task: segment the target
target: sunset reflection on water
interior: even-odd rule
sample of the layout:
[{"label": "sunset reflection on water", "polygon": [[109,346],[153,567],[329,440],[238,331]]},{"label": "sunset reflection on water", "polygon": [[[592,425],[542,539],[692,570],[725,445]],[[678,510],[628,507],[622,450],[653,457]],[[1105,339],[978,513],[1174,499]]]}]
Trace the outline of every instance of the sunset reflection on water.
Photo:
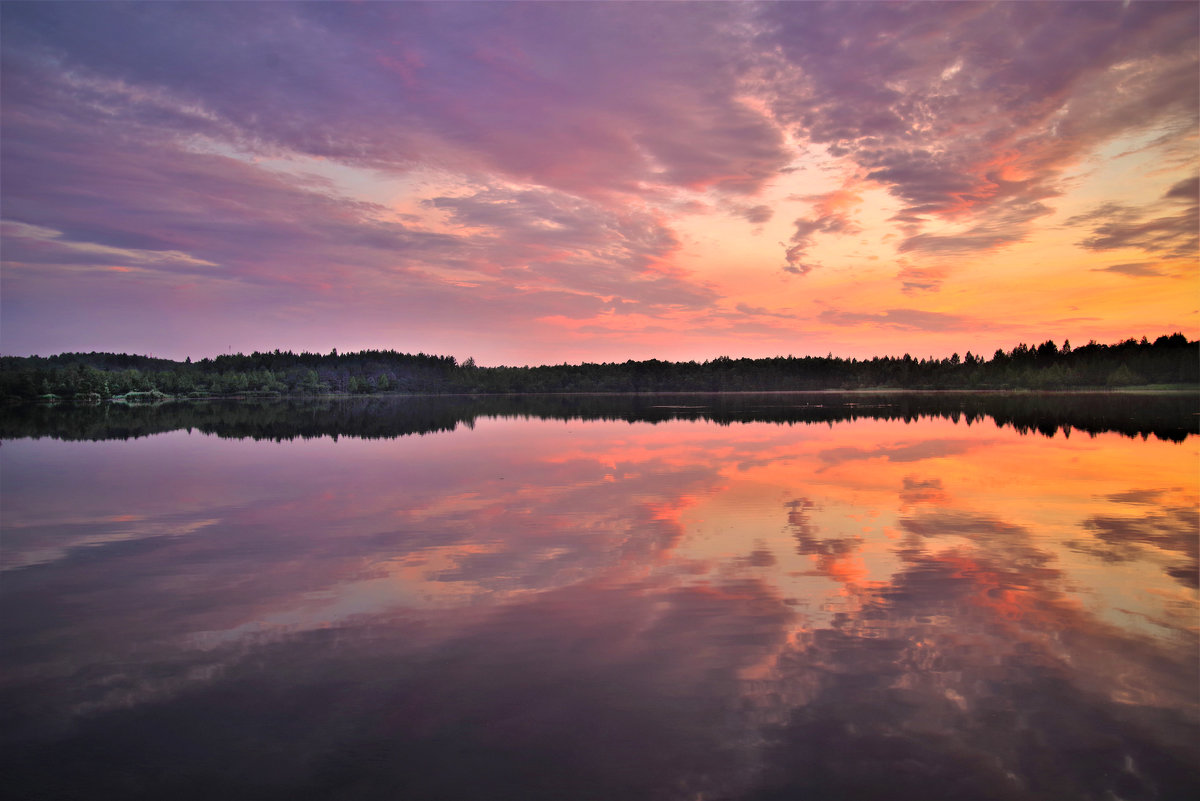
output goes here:
[{"label": "sunset reflection on water", "polygon": [[454,431],[393,439],[233,440],[180,431],[129,441],[11,440],[2,445],[6,762],[17,783],[106,796],[253,797],[574,798],[1175,798],[1197,788],[1197,437],[1176,442],[1103,434],[1048,437],[941,418],[808,424],[602,421],[487,417]]}]

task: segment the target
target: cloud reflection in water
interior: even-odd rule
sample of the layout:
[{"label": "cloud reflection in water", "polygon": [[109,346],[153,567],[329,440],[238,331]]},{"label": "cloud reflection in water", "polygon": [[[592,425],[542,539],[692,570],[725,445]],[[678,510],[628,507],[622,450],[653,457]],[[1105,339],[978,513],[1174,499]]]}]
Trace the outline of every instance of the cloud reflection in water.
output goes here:
[{"label": "cloud reflection in water", "polygon": [[1171,798],[1196,788],[1195,486],[1196,440],[1048,439],[941,419],[796,426],[484,418],[472,429],[394,440],[231,441],[177,431],[129,443],[6,442],[4,515],[5,767],[15,786],[66,798],[87,787],[89,797],[520,798]]}]

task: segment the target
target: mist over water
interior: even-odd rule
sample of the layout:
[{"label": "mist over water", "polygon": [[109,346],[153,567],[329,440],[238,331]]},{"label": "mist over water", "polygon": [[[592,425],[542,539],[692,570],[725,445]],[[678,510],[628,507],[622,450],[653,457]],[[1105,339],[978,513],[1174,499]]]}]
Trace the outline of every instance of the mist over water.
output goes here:
[{"label": "mist over water", "polygon": [[1197,567],[1200,444],[1193,415],[1160,409],[1141,422],[1112,405],[950,409],[941,400],[766,397],[545,400],[492,408],[468,399],[398,400],[362,408],[336,404],[74,411],[8,423],[0,455],[3,772],[18,795],[53,798],[574,799],[1178,799],[1200,790]]}]

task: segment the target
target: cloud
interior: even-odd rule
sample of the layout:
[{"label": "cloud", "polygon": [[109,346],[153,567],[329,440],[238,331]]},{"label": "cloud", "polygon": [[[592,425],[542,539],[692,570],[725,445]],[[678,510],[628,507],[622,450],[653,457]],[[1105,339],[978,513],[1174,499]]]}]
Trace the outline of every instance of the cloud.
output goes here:
[{"label": "cloud", "polygon": [[[288,151],[381,169],[407,171],[420,162],[486,172],[576,193],[629,192],[650,184],[751,194],[788,161],[781,132],[764,115],[740,101],[739,62],[752,52],[738,22],[742,9],[698,6],[681,16],[666,8],[503,4],[472,8],[438,4],[370,4],[339,9],[288,3],[245,8],[174,4],[147,15],[137,7],[79,8],[62,15],[35,8],[6,10],[5,38],[24,59],[125,88],[127,97],[109,110],[191,136],[199,119],[208,131],[261,153]],[[173,114],[145,100],[169,96]]]},{"label": "cloud", "polygon": [[1051,566],[1055,556],[1041,548],[1035,539],[1025,527],[988,516],[959,510],[937,509],[902,518],[898,521],[901,528],[908,533],[924,538],[961,537],[968,539],[994,557],[999,557],[1012,569],[1021,571],[1028,578],[1036,577],[1044,579],[1059,576],[1058,571]]},{"label": "cloud", "polygon": [[678,247],[678,240],[656,215],[641,209],[612,210],[581,198],[544,189],[516,189],[493,187],[469,195],[431,197],[424,205],[447,212],[453,225],[475,232],[464,236],[464,245],[471,253],[471,263],[483,272],[496,271],[510,282],[545,287],[555,286],[604,298],[632,312],[652,307],[705,308],[716,298],[714,293],[665,265],[666,260]]},{"label": "cloud", "polygon": [[[5,8],[3,217],[19,228],[5,244],[5,338],[10,347],[78,349],[86,332],[113,330],[105,318],[141,319],[140,330],[161,329],[174,304],[173,327],[222,327],[244,344],[278,345],[248,332],[250,318],[286,337],[317,330],[305,317],[335,322],[354,308],[354,319],[338,329],[348,339],[367,342],[400,324],[445,341],[446,329],[516,331],[543,317],[588,318],[608,310],[649,314],[710,308],[717,293],[669,263],[679,241],[655,203],[674,190],[716,191],[753,224],[769,221],[772,207],[745,200],[790,159],[778,127],[744,98],[739,60],[750,52],[744,36],[725,23],[743,10],[713,6],[681,18],[653,7],[490,6],[470,15],[453,6],[404,4],[325,9],[311,5],[225,6],[164,5],[150,15],[128,6],[76,7],[64,15],[26,7]],[[357,198],[355,184],[368,175],[379,181],[422,181],[404,201],[441,219]],[[52,324],[45,309],[78,307],[86,299],[107,307],[84,309],[74,325]],[[341,183],[299,174],[306,164],[353,170]],[[133,334],[87,341],[88,346],[121,349]],[[129,269],[144,282],[133,290],[112,273]]]},{"label": "cloud", "polygon": [[822,450],[818,454],[818,458],[827,465],[839,465],[847,462],[880,458],[896,463],[914,462],[961,454],[981,446],[980,442],[968,440],[946,439],[933,439],[922,442],[882,445],[870,449],[848,446]]},{"label": "cloud", "polygon": [[811,271],[816,265],[807,262],[806,253],[813,245],[816,234],[846,234],[859,233],[861,229],[850,216],[850,211],[862,201],[859,195],[847,189],[841,189],[805,198],[813,203],[813,216],[809,218],[800,218],[795,221],[795,231],[790,239],[791,245],[784,245],[786,264],[783,269],[793,274],[804,275]]},{"label": "cloud", "polygon": [[[79,349],[83,346],[119,349],[141,332],[173,330],[189,313],[202,313],[206,328],[222,328],[220,350],[235,332],[239,346],[280,344],[250,332],[251,323],[268,321],[278,332],[312,317],[336,325],[344,308],[356,308],[356,320],[341,326],[342,337],[364,340],[384,321],[400,319],[411,325],[456,326],[456,315],[475,324],[511,329],[543,316],[590,317],[608,308],[639,311],[708,307],[715,293],[664,263],[678,245],[674,234],[654,211],[632,203],[615,210],[597,201],[542,187],[514,188],[500,183],[455,196],[434,194],[425,205],[447,217],[436,229],[384,205],[348,197],[330,180],[285,171],[277,164],[191,146],[148,126],[106,113],[100,105],[64,101],[73,90],[65,77],[46,75],[40,102],[56,106],[54,120],[5,108],[4,191],[0,203],[5,223],[5,338],[10,347]],[[88,303],[64,323],[37,307],[67,309]],[[92,90],[106,106],[122,99],[115,87]],[[98,331],[116,331],[118,317],[133,327],[108,339],[94,339]],[[5,74],[6,80],[21,85],[23,76]]]},{"label": "cloud", "polygon": [[796,315],[788,311],[781,311],[769,309],[764,307],[754,306],[744,303],[737,303],[735,309],[739,316],[767,317],[788,320],[796,320]]},{"label": "cloud", "polygon": [[904,476],[903,481],[903,487],[900,493],[901,509],[916,504],[926,503],[934,505],[943,505],[947,503],[948,497],[940,478],[918,479],[913,476]]},{"label": "cloud", "polygon": [[806,275],[819,265],[802,261],[804,254],[803,249],[794,246],[790,247],[783,245],[785,249],[785,263],[781,269],[785,272],[796,275]]},{"label": "cloud", "polygon": [[[1003,247],[1029,237],[1032,221],[1050,212],[1044,201],[1060,193],[1063,174],[1099,144],[1123,133],[1158,130],[1195,131],[1200,87],[1196,41],[1197,9],[1177,5],[1055,4],[882,5],[774,4],[762,6],[763,38],[779,52],[770,103],[775,115],[798,135],[825,146],[830,154],[852,162],[867,179],[883,185],[902,205],[895,219],[908,228],[901,252],[962,253]],[[923,230],[930,221],[958,223],[961,232],[948,235]]]},{"label": "cloud", "polygon": [[795,552],[801,556],[814,557],[815,567],[813,574],[827,577],[844,584],[859,584],[865,577],[865,570],[854,559],[863,546],[863,538],[858,536],[832,536],[822,537],[817,526],[811,519],[809,513],[818,507],[810,500],[802,497],[786,503],[788,523],[787,527],[795,542]]},{"label": "cloud", "polygon": [[818,538],[818,530],[815,524],[811,519],[810,512],[816,508],[816,504],[810,498],[800,497],[786,503],[787,515],[787,526],[791,530],[801,554],[804,555],[816,552],[813,545]]},{"label": "cloud", "polygon": [[[395,218],[385,206],[344,197],[328,184],[275,171],[229,156],[192,150],[141,125],[131,126],[96,107],[67,103],[53,121],[11,111],[6,105],[3,216],[10,221],[55,231],[61,243],[153,252],[174,251],[217,266],[240,281],[302,282],[341,263],[387,269],[420,253],[431,259],[445,258],[456,245],[456,237],[416,230]],[[64,89],[62,80],[46,82],[45,91],[51,98]]]},{"label": "cloud", "polygon": [[[1064,225],[1091,227],[1091,235],[1078,242],[1079,246],[1092,251],[1103,251],[1130,248],[1170,258],[1195,260],[1200,253],[1200,205],[1197,198],[1197,178],[1182,180],[1170,187],[1158,202],[1137,208],[1115,203],[1102,204],[1088,212],[1069,218]],[[1117,269],[1134,265],[1118,265],[1104,269],[1129,275],[1145,276],[1151,273]]]},{"label": "cloud", "polygon": [[1197,561],[1200,557],[1200,540],[1196,536],[1198,517],[1195,507],[1180,507],[1154,504],[1153,499],[1143,494],[1136,494],[1133,501],[1123,497],[1123,502],[1145,505],[1156,505],[1154,509],[1138,517],[1110,515],[1094,515],[1084,520],[1081,526],[1107,547],[1107,552],[1113,560],[1120,561],[1143,557],[1149,547],[1183,556],[1183,562],[1170,565],[1170,574],[1190,586],[1195,587],[1199,578]]},{"label": "cloud", "polygon": [[748,556],[739,558],[737,562],[748,567],[770,567],[775,565],[778,560],[770,550],[760,547],[751,552]]},{"label": "cloud", "polygon": [[909,295],[924,291],[936,292],[940,290],[946,276],[946,270],[938,267],[930,267],[924,268],[909,266],[905,266],[897,274],[897,278],[901,280],[902,292]]},{"label": "cloud", "polygon": [[1155,263],[1139,262],[1137,263],[1125,263],[1112,265],[1101,268],[1093,268],[1093,271],[1100,272],[1111,272],[1133,277],[1160,277],[1166,275]]},{"label": "cloud", "polygon": [[825,309],[817,318],[822,322],[837,326],[873,326],[915,331],[974,331],[989,327],[984,321],[956,314],[909,309],[889,309],[879,313],[841,311],[834,309]]},{"label": "cloud", "polygon": [[760,225],[770,221],[774,214],[774,209],[770,206],[763,204],[751,206],[741,206],[735,207],[735,214],[753,224]]},{"label": "cloud", "polygon": [[1115,503],[1125,503],[1139,505],[1152,505],[1158,503],[1159,499],[1167,490],[1163,489],[1142,489],[1110,494],[1105,499]]},{"label": "cloud", "polygon": [[[1097,619],[1060,588],[1056,571],[1015,562],[1006,552],[985,547],[955,547],[934,555],[920,542],[904,552],[904,566],[883,586],[858,591],[832,627],[799,639],[776,661],[785,681],[774,683],[762,704],[778,710],[780,697],[793,700],[785,723],[772,723],[762,761],[762,798],[930,797],[936,784],[954,788],[946,796],[1021,798],[1029,787],[1049,782],[1070,795],[1086,795],[1097,787],[1114,796],[1119,785],[1149,791],[1154,783],[1195,785],[1194,772],[1184,779],[1177,762],[1150,780],[1142,770],[1098,779],[1093,761],[1068,758],[1084,737],[1091,753],[1108,752],[1110,761],[1151,746],[1139,726],[1088,724],[1094,720],[1125,721],[1124,713],[1191,705],[1195,696],[1193,659],[1168,657],[1166,650],[1146,646],[1143,635],[1126,633]],[[985,712],[1019,708],[1032,717],[1067,724],[1076,734],[1057,760],[1037,757],[1056,743],[1033,742],[1006,717]],[[932,721],[938,732],[955,732],[954,736],[931,736],[932,729],[914,721]],[[1066,681],[1063,671],[1045,666],[1073,666]],[[1023,535],[1000,526],[997,541],[1012,533]],[[989,681],[999,665],[1005,680]]]},{"label": "cloud", "polygon": [[1023,198],[1009,202],[992,204],[973,216],[974,223],[954,234],[914,234],[902,240],[898,247],[898,252],[948,255],[962,255],[976,252],[995,250],[1024,240],[1032,232],[1032,223],[1038,218],[1050,214],[1053,210],[1038,200]]},{"label": "cloud", "polygon": [[1178,182],[1171,187],[1164,196],[1165,199],[1172,200],[1181,200],[1189,202],[1193,204],[1200,203],[1200,176],[1184,179]]}]

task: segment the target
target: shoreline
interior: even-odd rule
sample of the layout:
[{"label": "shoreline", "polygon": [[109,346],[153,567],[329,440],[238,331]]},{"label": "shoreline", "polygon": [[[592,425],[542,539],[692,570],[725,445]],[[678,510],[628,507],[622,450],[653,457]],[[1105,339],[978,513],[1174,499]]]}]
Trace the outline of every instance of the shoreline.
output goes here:
[{"label": "shoreline", "polygon": [[778,390],[718,390],[582,391],[446,392],[300,393],[254,392],[197,396],[173,395],[165,393],[138,393],[149,397],[46,397],[30,398],[8,397],[0,401],[6,406],[25,405],[55,406],[60,405],[85,405],[154,406],[169,403],[201,403],[215,401],[279,401],[373,398],[552,397],[638,397],[671,396],[707,397],[718,396],[874,395],[931,395],[954,396],[1019,395],[1059,396],[1072,395],[1194,395],[1200,398],[1200,385],[1149,385],[1122,387],[1081,387],[1048,389],[1017,387],[961,388],[897,387],[875,387]]}]

